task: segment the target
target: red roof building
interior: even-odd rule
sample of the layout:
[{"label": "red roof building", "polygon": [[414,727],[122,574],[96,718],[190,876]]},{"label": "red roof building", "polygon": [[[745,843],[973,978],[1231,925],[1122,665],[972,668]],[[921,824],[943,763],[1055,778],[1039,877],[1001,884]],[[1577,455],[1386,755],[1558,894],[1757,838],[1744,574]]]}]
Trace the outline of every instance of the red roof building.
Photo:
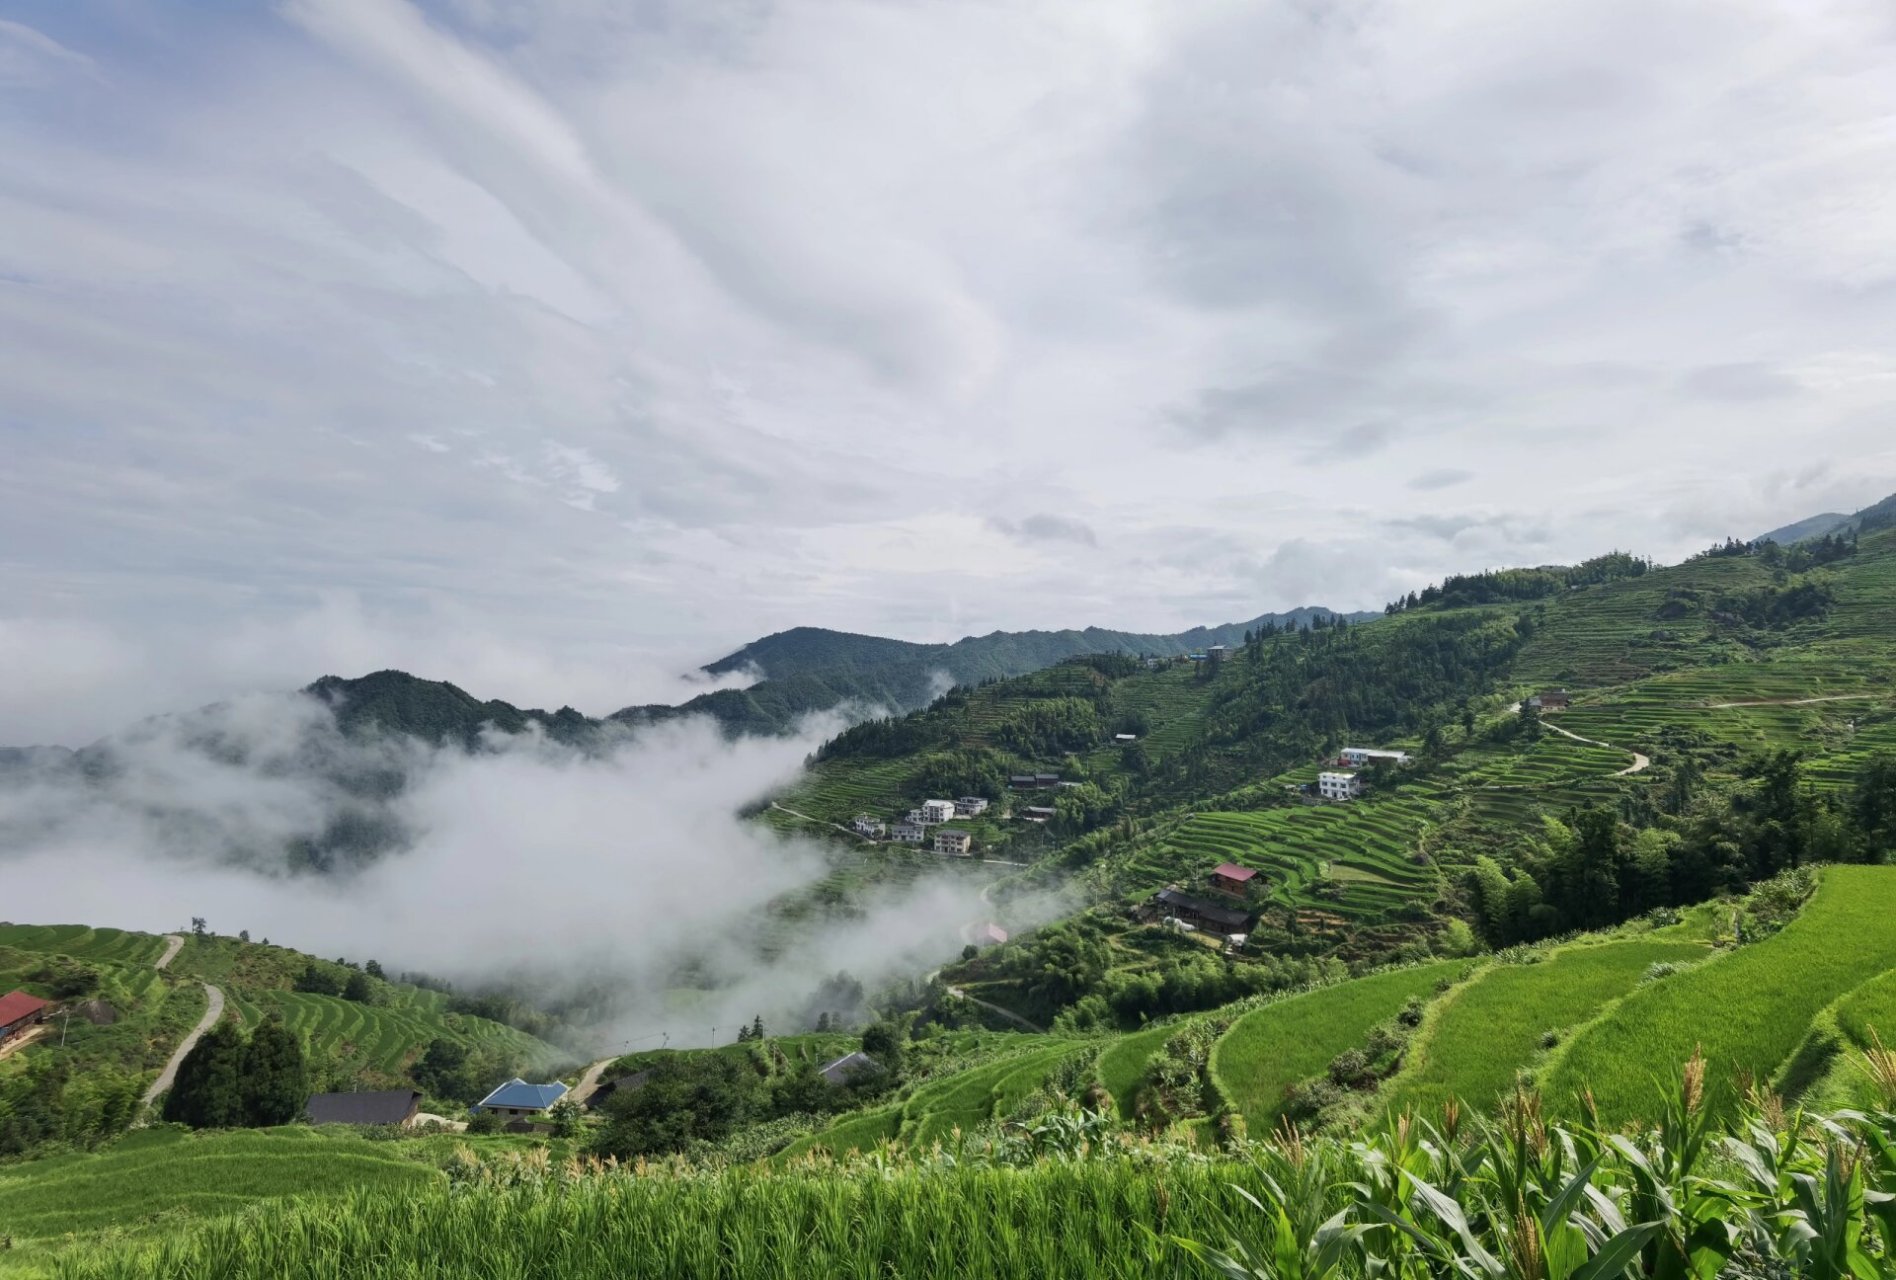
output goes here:
[{"label": "red roof building", "polygon": [[1225,892],[1242,896],[1248,891],[1250,881],[1256,877],[1258,873],[1255,869],[1246,868],[1227,862],[1219,866],[1211,873],[1210,882],[1212,886]]},{"label": "red roof building", "polygon": [[16,989],[0,998],[0,1042],[4,1042],[16,1034],[41,1023],[50,1007],[47,1002]]}]

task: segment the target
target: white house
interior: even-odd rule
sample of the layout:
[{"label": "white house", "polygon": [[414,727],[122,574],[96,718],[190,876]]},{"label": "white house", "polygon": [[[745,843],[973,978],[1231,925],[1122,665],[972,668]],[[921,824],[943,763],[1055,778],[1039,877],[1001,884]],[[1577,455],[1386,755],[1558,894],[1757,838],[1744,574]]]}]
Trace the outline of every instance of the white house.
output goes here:
[{"label": "white house", "polygon": [[892,829],[891,836],[894,841],[905,844],[919,845],[923,843],[926,837],[926,831],[920,823],[906,821],[897,823]]},{"label": "white house", "polygon": [[936,832],[934,839],[934,851],[939,855],[959,857],[971,856],[972,838],[971,833],[961,830],[945,828]]},{"label": "white house", "polygon": [[1333,800],[1348,800],[1357,797],[1361,790],[1361,784],[1356,774],[1345,772],[1326,772],[1318,774],[1318,792],[1323,798]]},{"label": "white house", "polygon": [[1408,753],[1401,751],[1370,749],[1358,747],[1345,747],[1339,753],[1339,759],[1349,765],[1360,767],[1378,762],[1382,762],[1395,766],[1406,765],[1409,761]]},{"label": "white house", "polygon": [[974,817],[985,813],[990,806],[990,802],[986,798],[977,796],[964,796],[956,800],[954,807],[954,817]]},{"label": "white house", "polygon": [[1118,733],[1113,736],[1116,743],[1130,743],[1138,741],[1137,735],[1132,733]]},{"label": "white house", "polygon": [[859,815],[852,821],[852,828],[858,834],[873,839],[880,839],[886,834],[886,828],[884,823],[870,815]]},{"label": "white house", "polygon": [[926,825],[933,825],[950,821],[956,814],[955,802],[943,799],[931,799],[924,801],[920,808],[921,822]]}]

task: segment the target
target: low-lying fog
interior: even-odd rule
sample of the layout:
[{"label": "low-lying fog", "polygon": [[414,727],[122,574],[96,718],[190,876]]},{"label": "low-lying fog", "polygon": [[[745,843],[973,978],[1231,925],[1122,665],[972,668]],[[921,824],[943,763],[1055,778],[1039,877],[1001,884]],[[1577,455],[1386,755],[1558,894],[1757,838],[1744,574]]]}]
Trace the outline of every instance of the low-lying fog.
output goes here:
[{"label": "low-lying fog", "polygon": [[[821,979],[842,969],[867,985],[921,974],[959,951],[964,927],[987,916],[974,881],[931,873],[907,888],[870,894],[848,917],[806,922],[772,956],[760,956],[764,904],[829,874],[824,848],[814,841],[782,838],[738,812],[790,779],[837,721],[813,721],[796,737],[725,739],[709,721],[683,721],[625,734],[608,749],[584,753],[532,735],[491,737],[483,753],[426,747],[411,739],[353,740],[339,733],[329,710],[311,697],[253,696],[193,715],[148,723],[114,741],[109,770],[46,766],[0,775],[0,919],[174,931],[200,915],[220,934],[238,932],[329,957],[377,958],[388,971],[426,971],[465,984],[504,980],[552,999],[607,993],[586,1049],[668,1034],[672,1044],[708,1043],[755,1014],[780,1019],[804,1008]],[[328,872],[310,872],[306,852],[352,827],[393,834],[395,847],[377,858],[332,858]],[[705,994],[681,1000],[675,985],[684,966]]]}]

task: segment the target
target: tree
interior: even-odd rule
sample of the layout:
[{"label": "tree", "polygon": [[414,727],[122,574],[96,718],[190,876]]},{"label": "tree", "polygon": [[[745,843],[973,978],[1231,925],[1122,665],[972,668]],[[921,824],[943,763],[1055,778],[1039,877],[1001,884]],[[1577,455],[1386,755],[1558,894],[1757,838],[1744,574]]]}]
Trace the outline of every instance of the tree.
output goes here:
[{"label": "tree", "polygon": [[164,1119],[198,1128],[240,1127],[245,1121],[245,1108],[241,1081],[244,1043],[235,1025],[222,1021],[208,1030],[181,1062],[173,1085],[166,1098],[162,1113]]},{"label": "tree", "polygon": [[248,944],[251,940],[248,930],[244,929],[239,931],[238,935],[240,942]]},{"label": "tree", "polygon": [[366,963],[364,971],[368,976],[380,980],[385,980],[385,973],[378,961],[371,959]]},{"label": "tree", "polygon": [[366,973],[358,970],[350,973],[341,993],[345,999],[364,1004],[375,1004],[376,990],[374,982]]},{"label": "tree", "polygon": [[195,940],[202,943],[207,935],[207,923],[205,918],[193,916],[191,920],[191,931]]},{"label": "tree", "polygon": [[257,1126],[290,1124],[302,1115],[310,1091],[307,1064],[301,1040],[276,1017],[256,1028],[239,1059],[242,1075],[240,1084],[246,1123]]},{"label": "tree", "polygon": [[760,1041],[765,1038],[765,1029],[761,1015],[755,1015],[750,1030],[751,1040]]},{"label": "tree", "polygon": [[895,1024],[885,1021],[877,1021],[864,1030],[860,1043],[861,1051],[884,1067],[892,1077],[899,1074],[903,1056],[903,1037],[901,1029]]},{"label": "tree", "polygon": [[644,1084],[634,1091],[616,1093],[606,1106],[610,1119],[596,1141],[598,1150],[624,1158],[680,1151],[695,1141],[716,1142],[757,1116],[767,1100],[763,1080],[748,1060],[736,1055],[708,1054],[664,1059],[651,1067]]},{"label": "tree", "polygon": [[570,1138],[577,1134],[581,1124],[582,1112],[579,1104],[570,1097],[562,1097],[548,1111],[552,1134],[555,1138]]}]

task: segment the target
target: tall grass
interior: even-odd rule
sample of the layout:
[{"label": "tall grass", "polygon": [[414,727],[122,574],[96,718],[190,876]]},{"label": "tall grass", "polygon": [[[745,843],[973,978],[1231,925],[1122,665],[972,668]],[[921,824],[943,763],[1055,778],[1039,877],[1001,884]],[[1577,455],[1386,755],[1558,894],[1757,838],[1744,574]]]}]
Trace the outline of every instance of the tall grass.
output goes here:
[{"label": "tall grass", "polygon": [[440,1181],[409,1194],[365,1190],[320,1203],[270,1203],[150,1244],[56,1258],[59,1280],[208,1277],[230,1280],[369,1280],[692,1277],[696,1280],[947,1280],[1224,1276],[1231,1280],[1347,1280],[1375,1276],[1480,1280],[1609,1280],[1613,1277],[1799,1276],[1820,1280],[1884,1280],[1896,1221],[1896,1113],[1805,1118],[1769,1102],[1726,1120],[1704,1102],[1704,1062],[1694,1059],[1676,1080],[1655,1127],[1637,1135],[1548,1124],[1534,1095],[1515,1094],[1492,1122],[1449,1115],[1440,1127],[1403,1123],[1362,1140],[1301,1138],[1292,1131],[1214,1159],[1111,1134],[1107,1117],[1065,1112],[1004,1136],[990,1148],[960,1147],[906,1163],[888,1153],[845,1165],[803,1163],[789,1169],[607,1168],[534,1152],[488,1163],[468,1154]]}]

